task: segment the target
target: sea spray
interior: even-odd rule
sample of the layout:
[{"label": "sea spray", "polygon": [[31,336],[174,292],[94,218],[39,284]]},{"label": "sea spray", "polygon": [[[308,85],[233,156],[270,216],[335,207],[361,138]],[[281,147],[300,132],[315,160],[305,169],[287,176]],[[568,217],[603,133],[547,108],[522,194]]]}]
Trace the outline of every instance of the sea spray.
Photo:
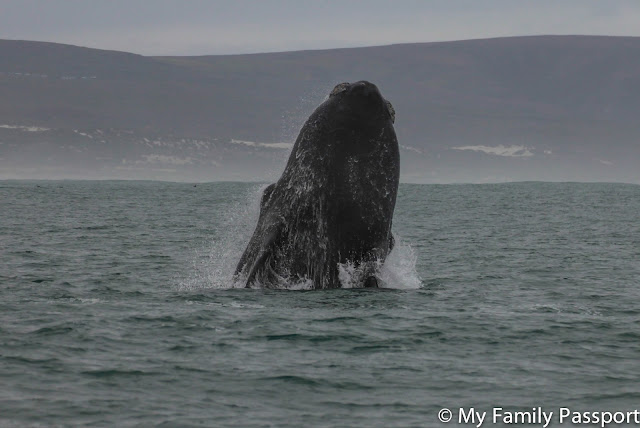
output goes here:
[{"label": "sea spray", "polygon": [[241,196],[223,208],[218,235],[209,242],[204,247],[195,249],[191,268],[186,279],[179,282],[179,289],[184,290],[205,289],[209,288],[216,289],[223,289],[243,287],[243,285],[235,282],[233,276],[235,266],[242,253],[244,246],[250,237],[259,213],[261,195],[267,184],[257,184],[244,190]]}]

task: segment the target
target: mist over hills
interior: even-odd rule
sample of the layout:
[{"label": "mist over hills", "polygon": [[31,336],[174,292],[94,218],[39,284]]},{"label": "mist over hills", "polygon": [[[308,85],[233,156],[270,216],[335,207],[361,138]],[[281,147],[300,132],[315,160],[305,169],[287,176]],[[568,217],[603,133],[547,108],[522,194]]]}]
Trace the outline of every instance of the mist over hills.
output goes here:
[{"label": "mist over hills", "polygon": [[396,109],[396,130],[401,146],[403,182],[473,182],[517,180],[620,181],[640,183],[640,128],[637,117],[640,110],[640,37],[537,36],[262,54],[185,57],[152,57],[42,42],[0,40],[0,178],[132,178],[201,181],[218,180],[270,180],[278,177],[301,124],[337,83],[367,79],[377,84]]}]

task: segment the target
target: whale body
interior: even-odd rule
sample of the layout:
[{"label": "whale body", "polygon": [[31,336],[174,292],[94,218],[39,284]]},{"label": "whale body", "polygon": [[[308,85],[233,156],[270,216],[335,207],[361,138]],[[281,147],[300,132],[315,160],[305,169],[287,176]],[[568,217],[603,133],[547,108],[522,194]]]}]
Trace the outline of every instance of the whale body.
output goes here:
[{"label": "whale body", "polygon": [[364,80],[354,83],[342,83],[336,86],[328,97],[311,115],[301,129],[280,179],[266,188],[262,196],[259,217],[256,228],[236,268],[235,278],[247,287],[286,288],[291,284],[306,283],[307,287],[317,289],[344,287],[344,273],[349,272],[350,286],[363,287],[377,287],[379,269],[394,245],[391,227],[399,180],[399,148],[394,128],[395,112],[390,102],[385,99],[375,85]]}]

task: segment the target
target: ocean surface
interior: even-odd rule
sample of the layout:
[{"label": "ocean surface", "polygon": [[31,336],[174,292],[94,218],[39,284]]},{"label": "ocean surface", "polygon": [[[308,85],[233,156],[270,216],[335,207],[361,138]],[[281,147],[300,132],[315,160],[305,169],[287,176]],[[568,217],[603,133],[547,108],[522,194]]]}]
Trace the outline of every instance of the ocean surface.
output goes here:
[{"label": "ocean surface", "polygon": [[[525,411],[539,407],[556,415],[551,426],[560,426],[557,417],[560,406],[576,411],[631,411],[640,408],[640,186],[620,184],[526,183],[483,185],[400,185],[393,227],[399,243],[383,268],[386,288],[315,291],[275,291],[233,288],[231,273],[255,225],[261,185],[234,183],[186,184],[155,182],[79,181],[0,181],[0,426],[190,427],[412,427],[477,426],[459,421],[459,409]],[[442,408],[452,409],[452,422],[440,423],[437,416]]]}]

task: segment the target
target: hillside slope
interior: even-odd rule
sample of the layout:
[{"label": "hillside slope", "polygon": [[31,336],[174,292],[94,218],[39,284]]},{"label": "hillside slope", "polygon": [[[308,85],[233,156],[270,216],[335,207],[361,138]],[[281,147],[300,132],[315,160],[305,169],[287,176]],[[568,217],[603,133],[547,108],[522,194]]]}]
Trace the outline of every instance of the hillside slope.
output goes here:
[{"label": "hillside slope", "polygon": [[396,130],[403,146],[403,176],[410,181],[465,181],[531,179],[640,181],[635,166],[640,156],[640,127],[635,123],[640,106],[640,37],[538,36],[263,54],[186,57],[152,57],[48,43],[0,40],[0,175],[41,166],[94,171],[103,167],[105,176],[134,176],[144,170],[182,171],[175,179],[260,179],[277,174],[287,143],[291,143],[304,119],[337,82],[365,79],[375,82],[397,110]]}]

